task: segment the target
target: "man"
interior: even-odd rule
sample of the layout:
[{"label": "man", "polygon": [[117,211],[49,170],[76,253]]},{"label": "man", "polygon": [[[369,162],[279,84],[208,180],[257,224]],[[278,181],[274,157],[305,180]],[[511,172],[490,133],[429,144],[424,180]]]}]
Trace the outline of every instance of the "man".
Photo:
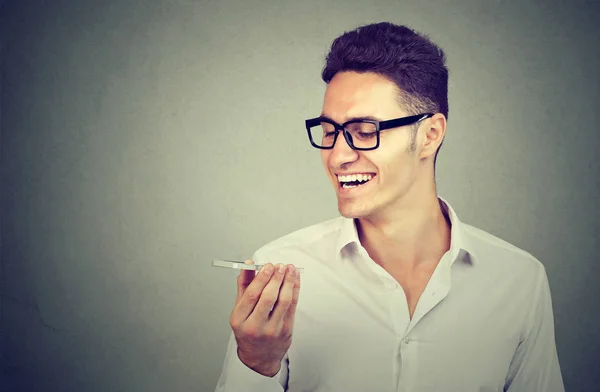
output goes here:
[{"label": "man", "polygon": [[[448,74],[443,51],[428,39],[403,26],[380,22],[347,32],[333,42],[322,76],[327,85],[321,116],[305,121],[310,143],[320,149],[324,167],[334,187],[341,217],[294,232],[259,249],[250,261],[265,265],[260,272],[242,271],[238,279],[238,295],[229,321],[233,331],[217,391],[457,391],[564,392],[555,345],[552,304],[544,266],[529,254],[485,232],[461,222],[447,201],[437,196],[435,181],[435,161],[446,132]],[[303,267],[301,279],[294,267]]]}]

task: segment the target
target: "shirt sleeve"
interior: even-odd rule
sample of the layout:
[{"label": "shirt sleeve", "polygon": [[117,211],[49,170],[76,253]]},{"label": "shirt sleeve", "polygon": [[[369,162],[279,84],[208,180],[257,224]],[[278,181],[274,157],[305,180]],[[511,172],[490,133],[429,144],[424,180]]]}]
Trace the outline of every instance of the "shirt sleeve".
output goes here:
[{"label": "shirt sleeve", "polygon": [[517,349],[510,366],[505,385],[505,391],[510,392],[564,392],[564,386],[558,359],[555,340],[553,311],[548,279],[543,265],[534,287],[535,288],[528,327],[524,339]]},{"label": "shirt sleeve", "polygon": [[287,354],[282,361],[280,370],[274,377],[268,377],[254,371],[246,366],[239,358],[237,354],[237,343],[232,332],[230,337],[222,372],[217,384],[215,392],[283,392],[287,389],[288,366]]}]

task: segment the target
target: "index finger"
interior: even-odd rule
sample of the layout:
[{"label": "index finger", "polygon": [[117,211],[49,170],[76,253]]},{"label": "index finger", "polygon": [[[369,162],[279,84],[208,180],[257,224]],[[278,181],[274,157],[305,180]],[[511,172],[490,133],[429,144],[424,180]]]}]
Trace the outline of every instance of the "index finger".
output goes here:
[{"label": "index finger", "polygon": [[[256,274],[255,270],[246,270],[242,269],[238,277],[238,291],[236,300],[236,304],[245,292],[247,288],[253,280]],[[244,261],[244,264],[254,264],[254,261],[250,259]]]}]

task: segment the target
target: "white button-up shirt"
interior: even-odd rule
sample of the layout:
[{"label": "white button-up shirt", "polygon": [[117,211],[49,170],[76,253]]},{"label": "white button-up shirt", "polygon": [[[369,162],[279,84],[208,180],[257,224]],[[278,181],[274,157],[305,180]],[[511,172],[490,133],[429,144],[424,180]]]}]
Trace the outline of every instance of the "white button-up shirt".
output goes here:
[{"label": "white button-up shirt", "polygon": [[360,243],[354,220],[341,217],[302,229],[274,241],[258,250],[252,258],[257,263],[291,263],[304,269],[291,346],[276,377],[265,377],[246,367],[238,358],[236,342],[232,334],[216,392],[345,391],[467,392],[488,391],[533,392],[564,392],[555,343],[553,313],[548,280],[543,265],[530,254],[486,232],[461,222],[447,202],[440,198],[451,220],[451,245],[440,261],[419,300],[411,320],[404,290],[390,274],[372,260]]}]

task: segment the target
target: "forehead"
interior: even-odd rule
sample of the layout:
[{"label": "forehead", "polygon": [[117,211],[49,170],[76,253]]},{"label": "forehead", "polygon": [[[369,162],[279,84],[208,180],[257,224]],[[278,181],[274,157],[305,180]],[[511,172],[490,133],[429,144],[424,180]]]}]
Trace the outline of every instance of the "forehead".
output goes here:
[{"label": "forehead", "polygon": [[398,88],[394,83],[377,74],[371,73],[341,72],[334,76],[328,85],[324,97],[322,114],[338,121],[343,121],[348,118],[369,116],[385,118],[402,115],[403,111],[398,103]]}]

